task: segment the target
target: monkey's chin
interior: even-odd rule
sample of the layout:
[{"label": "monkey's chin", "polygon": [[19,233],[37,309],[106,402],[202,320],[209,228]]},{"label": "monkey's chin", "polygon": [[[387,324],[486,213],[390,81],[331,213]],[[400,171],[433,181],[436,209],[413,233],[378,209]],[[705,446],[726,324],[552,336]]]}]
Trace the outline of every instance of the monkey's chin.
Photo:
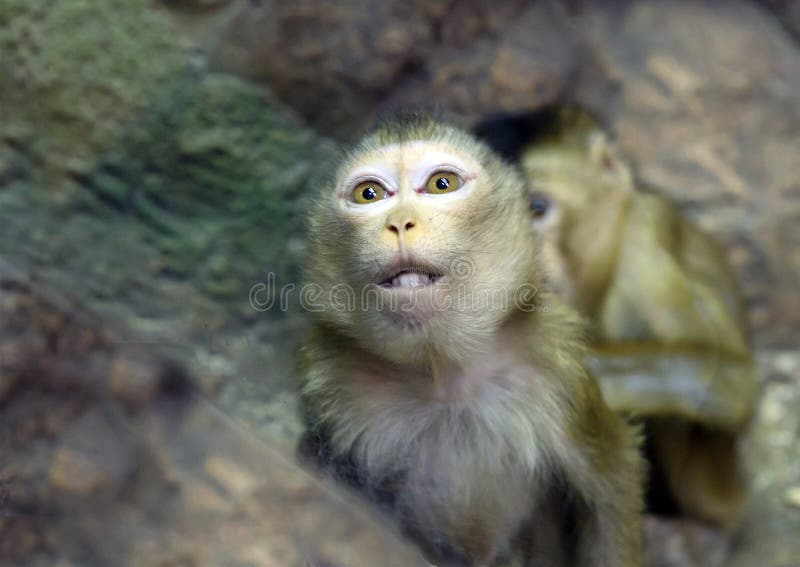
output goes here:
[{"label": "monkey's chin", "polygon": [[504,313],[464,311],[458,308],[455,297],[446,289],[437,297],[434,287],[387,291],[396,301],[394,308],[370,313],[365,321],[365,327],[370,329],[365,346],[376,353],[396,363],[403,364],[428,363],[432,353],[454,360],[465,360],[481,350],[504,317]]},{"label": "monkey's chin", "polygon": [[427,283],[415,283],[411,285],[385,286],[381,288],[383,303],[381,311],[394,323],[405,328],[410,332],[422,331],[426,323],[443,315],[449,310],[451,304],[447,286],[439,281],[432,280]]},{"label": "monkey's chin", "polygon": [[492,324],[485,326],[477,325],[473,318],[453,310],[444,312],[417,309],[409,312],[394,312],[381,314],[382,321],[373,327],[374,334],[369,337],[367,348],[390,361],[400,364],[428,364],[433,353],[452,360],[466,360],[482,349],[482,344],[488,344],[486,340],[491,333]]}]

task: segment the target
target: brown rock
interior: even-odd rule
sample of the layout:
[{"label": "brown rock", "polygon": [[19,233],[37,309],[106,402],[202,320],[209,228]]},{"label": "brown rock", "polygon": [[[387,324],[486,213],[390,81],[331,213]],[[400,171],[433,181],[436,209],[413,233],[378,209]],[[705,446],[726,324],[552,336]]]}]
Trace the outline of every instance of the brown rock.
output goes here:
[{"label": "brown rock", "polygon": [[119,426],[111,421],[103,410],[99,408],[89,412],[67,427],[63,437],[63,445],[56,451],[50,471],[50,479],[54,490],[85,495],[98,490],[119,490],[131,471],[133,452],[126,437],[120,437]]},{"label": "brown rock", "polygon": [[74,311],[0,268],[0,345],[13,343],[20,321],[30,342],[23,342],[6,370],[15,376],[0,413],[0,565],[219,565],[223,564],[301,566],[311,564],[338,565],[381,565],[389,558],[398,566],[422,564],[418,554],[368,515],[361,504],[322,484],[295,465],[287,448],[260,442],[201,396],[188,380],[178,389],[163,377],[184,374],[174,365],[167,364],[156,350],[131,350],[102,327],[95,318]]},{"label": "brown rock", "polygon": [[140,357],[121,357],[114,360],[109,371],[108,384],[110,391],[120,401],[131,404],[140,405],[145,403],[154,397],[160,384],[160,378],[158,370],[150,360],[144,360]]},{"label": "brown rock", "polygon": [[204,467],[207,473],[224,488],[231,496],[235,496],[238,499],[246,498],[254,493],[260,484],[259,480],[252,475],[249,471],[230,460],[216,456],[212,456],[205,460]]},{"label": "brown rock", "polygon": [[800,39],[800,4],[795,0],[761,0],[761,3],[770,8],[785,27],[795,38]]},{"label": "brown rock", "polygon": [[225,495],[218,489],[211,486],[207,483],[199,482],[184,482],[181,489],[181,496],[183,505],[188,509],[195,510],[201,513],[207,514],[230,515],[234,514],[237,510],[237,504]]},{"label": "brown rock", "polygon": [[364,129],[377,114],[398,106],[414,104],[441,108],[470,123],[500,110],[512,112],[535,109],[556,99],[564,90],[576,65],[574,41],[555,9],[545,3],[530,4],[517,0],[452,2],[388,1],[320,3],[309,0],[288,3],[266,2],[257,6],[243,2],[240,13],[231,19],[209,49],[210,66],[269,83],[270,88],[322,130],[344,138]]},{"label": "brown rock", "polygon": [[[788,337],[800,331],[800,260],[798,242],[800,160],[796,159],[800,141],[800,50],[769,13],[752,3],[741,1],[702,3],[678,0],[670,2],[622,2],[614,9],[598,5],[583,12],[581,25],[603,71],[579,86],[576,99],[599,114],[608,123],[645,184],[669,195],[694,219],[729,247],[760,343],[787,344]],[[614,83],[614,89],[604,89],[607,79]]]},{"label": "brown rock", "polygon": [[50,474],[51,482],[56,490],[82,494],[86,494],[108,484],[110,480],[101,460],[96,458],[89,454],[70,449],[60,449],[56,454]]}]

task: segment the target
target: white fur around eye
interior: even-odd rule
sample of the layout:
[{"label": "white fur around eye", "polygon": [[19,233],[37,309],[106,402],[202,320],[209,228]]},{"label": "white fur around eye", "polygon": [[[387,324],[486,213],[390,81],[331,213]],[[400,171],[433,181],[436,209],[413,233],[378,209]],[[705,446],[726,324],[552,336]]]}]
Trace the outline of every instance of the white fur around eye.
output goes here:
[{"label": "white fur around eye", "polygon": [[[342,185],[338,193],[339,201],[341,207],[349,212],[354,212],[359,213],[384,210],[393,203],[393,198],[397,193],[397,182],[385,170],[372,169],[359,169],[350,174]],[[353,201],[352,194],[355,189],[364,182],[374,182],[378,184],[388,193],[386,198],[377,200],[373,203],[357,203]]]},{"label": "white fur around eye", "polygon": [[474,181],[470,180],[471,181],[464,181],[460,188],[452,192],[439,194],[424,192],[418,193],[418,198],[425,200],[426,204],[437,205],[445,205],[452,202],[461,200],[467,197],[471,191],[474,185]]},{"label": "white fur around eye", "polygon": [[470,171],[476,167],[471,167],[455,156],[445,153],[434,151],[423,155],[419,161],[409,168],[409,174],[414,188],[424,187],[431,175],[441,171],[457,174],[464,182],[470,175]]},{"label": "white fur around eye", "polygon": [[394,206],[397,200],[397,197],[391,195],[386,198],[378,200],[373,203],[360,204],[354,202],[347,197],[339,199],[340,205],[348,214],[369,215],[376,214],[387,211],[390,208]]},{"label": "white fur around eye", "polygon": [[[439,200],[461,193],[464,193],[458,197],[463,197],[471,188],[474,177],[463,168],[447,163],[441,163],[433,166],[421,177],[422,181],[414,185],[415,190],[419,190],[419,195],[423,197],[432,197]],[[441,173],[450,173],[456,175],[459,181],[459,186],[456,190],[445,193],[431,193],[427,192],[427,185],[431,177]]]},{"label": "white fur around eye", "polygon": [[[415,200],[419,199],[432,206],[442,206],[467,196],[475,184],[476,173],[481,169],[479,163],[471,161],[468,156],[464,160],[450,148],[441,144],[420,141],[386,146],[353,166],[348,172],[339,188],[340,207],[349,214],[370,215],[387,211],[398,199],[408,193],[408,197]],[[388,193],[388,197],[372,203],[360,204],[352,202],[351,193],[356,186],[365,181],[374,181],[380,183]],[[438,194],[426,193],[425,188],[429,178],[438,172],[446,172],[456,174],[462,182],[459,189],[448,193]]]}]

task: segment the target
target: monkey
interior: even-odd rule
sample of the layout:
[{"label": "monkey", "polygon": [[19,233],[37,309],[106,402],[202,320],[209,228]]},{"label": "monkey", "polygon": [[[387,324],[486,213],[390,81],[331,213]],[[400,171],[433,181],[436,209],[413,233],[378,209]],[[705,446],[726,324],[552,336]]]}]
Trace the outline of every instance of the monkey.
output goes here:
[{"label": "monkey", "polygon": [[652,513],[690,517],[732,533],[740,526],[746,505],[747,481],[736,443],[754,411],[757,387],[740,294],[722,249],[710,236],[683,217],[677,207],[657,193],[637,187],[631,171],[596,120],[585,111],[572,107],[555,107],[535,115],[490,121],[477,128],[484,139],[503,139],[506,158],[518,161],[528,185],[532,227],[543,238],[542,257],[554,289],[590,321],[590,353],[586,362],[599,379],[606,403],[616,412],[639,415],[644,421],[650,476],[647,507]]},{"label": "monkey", "polygon": [[346,155],[309,210],[308,296],[313,328],[299,351],[299,394],[306,430],[298,447],[301,459],[375,502],[437,565],[482,566],[514,561],[527,565],[630,567],[641,564],[642,461],[637,428],[607,408],[594,376],[584,366],[583,324],[577,313],[545,288],[537,253],[538,237],[530,230],[525,189],[521,174],[466,131],[427,114],[407,113],[383,121]]}]

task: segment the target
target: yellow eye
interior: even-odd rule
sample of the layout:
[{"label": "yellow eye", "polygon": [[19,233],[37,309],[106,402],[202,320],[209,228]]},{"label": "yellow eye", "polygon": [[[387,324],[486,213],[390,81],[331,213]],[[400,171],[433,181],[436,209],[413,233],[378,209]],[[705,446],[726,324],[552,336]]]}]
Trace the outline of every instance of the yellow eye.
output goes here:
[{"label": "yellow eye", "polygon": [[461,187],[461,179],[454,173],[444,171],[435,173],[429,178],[426,184],[426,189],[428,193],[435,194],[441,194],[455,191]]},{"label": "yellow eye", "polygon": [[384,199],[388,196],[386,191],[379,183],[372,181],[359,183],[354,189],[351,197],[353,202],[360,204],[367,204]]}]

